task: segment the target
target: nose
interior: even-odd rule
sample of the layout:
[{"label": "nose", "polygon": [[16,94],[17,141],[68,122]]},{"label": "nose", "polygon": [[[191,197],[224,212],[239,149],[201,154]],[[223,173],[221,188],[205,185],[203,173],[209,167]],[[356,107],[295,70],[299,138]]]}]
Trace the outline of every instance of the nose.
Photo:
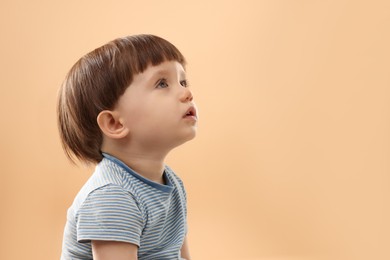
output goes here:
[{"label": "nose", "polygon": [[181,98],[180,97],[181,102],[189,102],[193,100],[193,96],[191,91],[190,91],[188,87],[187,88],[183,88],[183,90]]}]

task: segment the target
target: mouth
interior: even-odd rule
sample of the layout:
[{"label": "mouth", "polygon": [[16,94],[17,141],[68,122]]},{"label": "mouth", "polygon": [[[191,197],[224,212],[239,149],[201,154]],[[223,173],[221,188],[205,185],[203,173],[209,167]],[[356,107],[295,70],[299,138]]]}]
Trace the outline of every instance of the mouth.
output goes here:
[{"label": "mouth", "polygon": [[191,106],[186,112],[183,117],[184,118],[191,118],[197,120],[197,112],[195,107],[193,106]]}]

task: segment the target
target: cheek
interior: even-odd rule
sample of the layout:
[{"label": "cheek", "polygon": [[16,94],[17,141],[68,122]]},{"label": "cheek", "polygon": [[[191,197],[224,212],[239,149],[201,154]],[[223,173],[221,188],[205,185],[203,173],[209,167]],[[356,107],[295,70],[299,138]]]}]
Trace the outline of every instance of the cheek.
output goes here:
[{"label": "cheek", "polygon": [[164,99],[160,97],[144,97],[142,98],[129,100],[125,110],[126,116],[126,126],[133,130],[140,131],[158,130],[162,130],[167,127],[174,125],[175,121],[179,121],[180,117],[180,111],[179,107],[174,105],[174,101],[170,99]]},{"label": "cheek", "polygon": [[128,108],[126,118],[126,124],[130,129],[137,130],[147,130],[148,128],[155,127],[156,123],[158,125],[159,121],[163,119],[164,114],[162,110],[155,106],[153,106],[146,102],[135,102],[130,106]]},{"label": "cheek", "polygon": [[143,108],[138,101],[129,101],[128,105],[124,106],[121,111],[123,119],[124,119],[124,124],[128,127],[132,128],[131,127],[136,125],[140,123],[140,122],[145,116],[145,112]]}]

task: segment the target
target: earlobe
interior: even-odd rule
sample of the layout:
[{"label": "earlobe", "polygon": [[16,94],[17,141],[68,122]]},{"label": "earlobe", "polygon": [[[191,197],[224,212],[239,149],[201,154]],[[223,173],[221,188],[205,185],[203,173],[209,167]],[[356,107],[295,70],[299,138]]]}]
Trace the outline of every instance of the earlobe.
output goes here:
[{"label": "earlobe", "polygon": [[100,112],[97,118],[97,122],[101,130],[106,136],[114,139],[118,139],[123,138],[127,136],[129,132],[128,128],[125,127],[122,121],[119,117],[118,113],[114,111],[105,110],[101,112]]}]

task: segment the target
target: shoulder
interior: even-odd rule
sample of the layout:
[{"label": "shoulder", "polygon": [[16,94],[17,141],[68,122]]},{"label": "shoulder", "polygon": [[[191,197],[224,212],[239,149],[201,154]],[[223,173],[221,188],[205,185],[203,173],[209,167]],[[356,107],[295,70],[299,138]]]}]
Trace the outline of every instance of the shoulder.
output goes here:
[{"label": "shoulder", "polygon": [[115,196],[120,197],[131,197],[131,193],[128,188],[129,185],[126,185],[129,180],[125,178],[125,174],[124,174],[122,169],[113,163],[107,160],[103,159],[96,167],[94,172],[88,180],[83,186],[75,198],[72,207],[75,212],[84,204],[87,199],[96,199],[105,196],[111,197]]},{"label": "shoulder", "polygon": [[143,214],[138,201],[137,200],[130,191],[125,189],[117,184],[110,183],[103,186],[97,187],[84,195],[83,198],[76,199],[75,202],[71,207],[75,218],[79,219],[80,215],[97,216],[100,218],[106,215],[125,215],[130,213],[135,214],[142,216]]},{"label": "shoulder", "polygon": [[87,200],[107,200],[116,201],[132,199],[132,196],[130,192],[121,186],[117,184],[111,183],[98,187],[94,189],[88,193],[84,202]]},{"label": "shoulder", "polygon": [[89,212],[92,214],[96,214],[105,212],[109,215],[116,213],[123,212],[123,214],[127,214],[129,212],[134,212],[141,213],[137,200],[134,197],[130,192],[122,187],[115,184],[108,184],[98,188],[89,193],[86,198],[80,206],[77,215],[81,212]]}]

